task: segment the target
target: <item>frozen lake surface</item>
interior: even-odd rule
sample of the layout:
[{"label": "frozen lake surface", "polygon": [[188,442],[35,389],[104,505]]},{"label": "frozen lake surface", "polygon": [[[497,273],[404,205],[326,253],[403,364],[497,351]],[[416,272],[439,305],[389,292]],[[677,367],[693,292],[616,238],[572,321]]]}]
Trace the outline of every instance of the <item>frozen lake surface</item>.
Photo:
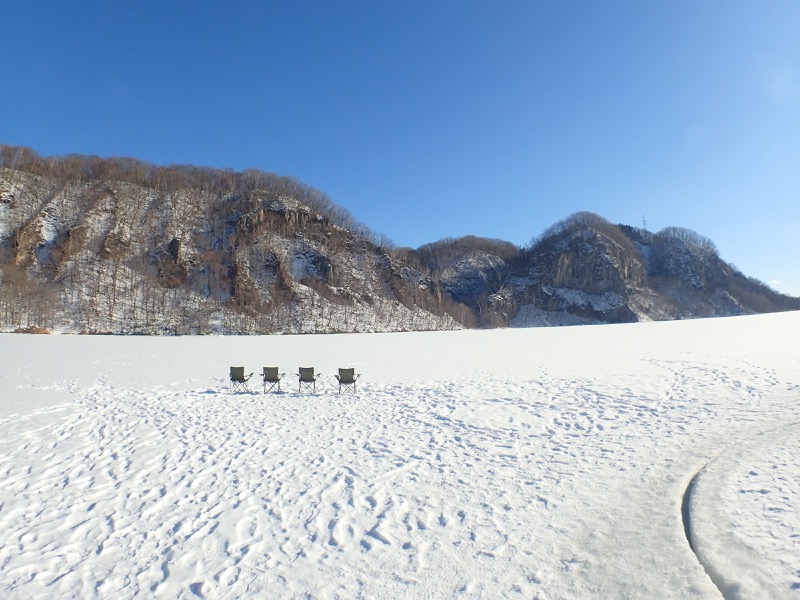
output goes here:
[{"label": "frozen lake surface", "polygon": [[[0,596],[4,598],[498,598],[800,598],[800,312],[680,322],[563,328],[357,335],[175,338],[0,335]],[[337,395],[335,368],[352,366],[362,374],[357,395]],[[261,394],[260,367],[274,365],[286,372],[281,394]],[[228,366],[244,365],[253,375],[250,393],[229,393]],[[297,393],[298,366],[314,366],[321,375],[315,393]]]}]

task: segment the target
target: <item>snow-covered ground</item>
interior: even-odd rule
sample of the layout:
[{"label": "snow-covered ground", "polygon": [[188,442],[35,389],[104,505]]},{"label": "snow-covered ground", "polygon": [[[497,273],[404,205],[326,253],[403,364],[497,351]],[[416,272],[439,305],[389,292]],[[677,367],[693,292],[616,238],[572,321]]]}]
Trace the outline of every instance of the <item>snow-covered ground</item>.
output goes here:
[{"label": "snow-covered ground", "polygon": [[[564,328],[363,335],[169,338],[1,335],[0,346],[0,597],[5,598],[624,598],[800,598],[800,353],[797,346],[800,312],[698,321]],[[282,394],[229,393],[228,366],[239,364],[256,373],[250,383],[256,391],[261,366],[276,365],[287,371]],[[350,365],[363,374],[357,396],[338,396],[333,372]],[[315,366],[322,374],[315,394],[297,392],[296,367]]]}]

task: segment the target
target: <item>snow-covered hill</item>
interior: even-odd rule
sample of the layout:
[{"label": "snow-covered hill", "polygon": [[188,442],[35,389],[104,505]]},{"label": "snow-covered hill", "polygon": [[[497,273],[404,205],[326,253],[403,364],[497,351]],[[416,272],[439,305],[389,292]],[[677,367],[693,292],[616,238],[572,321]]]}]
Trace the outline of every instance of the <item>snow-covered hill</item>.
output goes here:
[{"label": "snow-covered hill", "polygon": [[739,315],[800,309],[800,299],[781,295],[760,282],[749,278],[721,259],[711,241],[689,230],[671,227],[657,233],[612,224],[596,214],[583,212],[573,215],[549,228],[530,247],[511,254],[502,243],[472,238],[448,240],[423,248],[419,255],[423,263],[433,267],[443,264],[442,281],[448,291],[454,290],[458,300],[473,308],[481,325],[538,326],[628,322]]},{"label": "snow-covered hill", "polygon": [[414,250],[393,248],[320,193],[292,179],[255,171],[241,173],[193,167],[158,167],[130,159],[103,159],[81,156],[43,159],[23,149],[0,145],[0,329],[133,334],[288,333],[396,331],[623,322],[747,314],[800,308],[800,300],[783,296],[746,277],[720,259],[710,241],[685,230],[670,228],[657,234],[611,224],[591,213],[579,213],[550,228],[530,248],[518,248],[507,242],[470,237],[433,243]]},{"label": "snow-covered hill", "polygon": [[134,184],[131,173],[116,173],[128,182],[100,177],[88,180],[0,168],[0,326],[5,330],[34,327],[57,331],[137,334],[270,333],[344,332],[455,329],[461,327],[452,316],[454,304],[422,273],[408,267],[341,210],[330,204],[321,194],[291,180],[265,174],[225,174],[165,169]]}]

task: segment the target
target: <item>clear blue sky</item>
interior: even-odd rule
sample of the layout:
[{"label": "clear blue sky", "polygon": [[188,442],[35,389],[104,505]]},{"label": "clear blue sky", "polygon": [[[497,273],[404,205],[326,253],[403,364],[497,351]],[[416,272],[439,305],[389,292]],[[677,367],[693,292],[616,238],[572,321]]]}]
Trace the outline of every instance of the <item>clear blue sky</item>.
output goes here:
[{"label": "clear blue sky", "polygon": [[524,244],[555,222],[581,209],[597,213],[612,221],[657,230],[670,225],[687,227],[714,240],[723,258],[781,291],[800,296],[800,2],[716,0],[666,2],[406,0],[241,2],[84,0],[80,1],[0,1],[0,143],[30,146],[43,155],[86,154],[133,157],[159,164],[190,164],[239,170],[251,168],[292,176],[320,190],[370,228],[412,248],[441,238],[475,234]]}]

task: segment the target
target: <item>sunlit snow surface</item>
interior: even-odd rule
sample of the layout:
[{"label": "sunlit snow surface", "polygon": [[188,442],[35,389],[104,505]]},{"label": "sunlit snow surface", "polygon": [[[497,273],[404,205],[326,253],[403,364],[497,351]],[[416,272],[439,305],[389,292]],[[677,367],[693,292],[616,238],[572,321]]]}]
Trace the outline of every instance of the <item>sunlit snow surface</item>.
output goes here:
[{"label": "sunlit snow surface", "polygon": [[[774,315],[684,322],[537,329],[365,335],[171,338],[1,335],[0,345],[0,597],[5,598],[499,598],[800,598],[800,353],[797,346],[800,312]],[[283,394],[262,395],[258,373],[269,364],[286,370]],[[338,396],[334,371],[349,365],[362,374],[357,396]],[[249,395],[228,392],[228,366],[239,364],[254,372]],[[315,366],[321,374],[316,394],[297,392],[297,366]],[[685,538],[688,529],[705,569]]]}]

